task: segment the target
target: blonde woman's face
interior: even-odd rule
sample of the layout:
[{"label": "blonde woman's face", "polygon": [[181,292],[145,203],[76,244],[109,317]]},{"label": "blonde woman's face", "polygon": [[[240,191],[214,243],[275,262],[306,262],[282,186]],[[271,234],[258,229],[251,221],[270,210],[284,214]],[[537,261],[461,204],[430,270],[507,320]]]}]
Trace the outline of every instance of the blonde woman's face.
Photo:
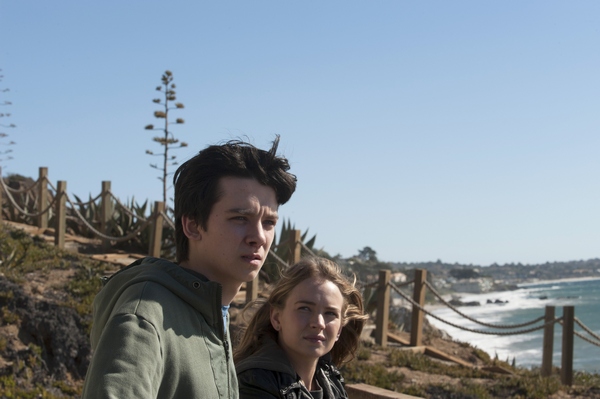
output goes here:
[{"label": "blonde woman's face", "polygon": [[305,280],[292,289],[282,309],[271,309],[271,323],[278,332],[278,343],[286,353],[293,365],[309,362],[315,362],[322,356],[331,351],[341,332],[342,326],[342,312],[344,300],[339,288],[332,282],[314,277]]}]

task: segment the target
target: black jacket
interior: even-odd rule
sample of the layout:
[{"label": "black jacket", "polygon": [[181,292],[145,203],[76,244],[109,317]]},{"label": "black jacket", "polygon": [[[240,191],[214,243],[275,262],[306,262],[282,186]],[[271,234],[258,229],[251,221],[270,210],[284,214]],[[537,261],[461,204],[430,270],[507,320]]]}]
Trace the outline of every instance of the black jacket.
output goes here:
[{"label": "black jacket", "polygon": [[[307,389],[300,381],[300,377],[296,374],[283,350],[271,338],[266,338],[258,351],[252,355],[236,364],[236,369],[240,392],[240,399],[314,399]],[[323,391],[323,399],[344,399],[348,397],[343,385],[344,381],[336,367],[322,357],[318,363],[315,375],[317,380]]]}]

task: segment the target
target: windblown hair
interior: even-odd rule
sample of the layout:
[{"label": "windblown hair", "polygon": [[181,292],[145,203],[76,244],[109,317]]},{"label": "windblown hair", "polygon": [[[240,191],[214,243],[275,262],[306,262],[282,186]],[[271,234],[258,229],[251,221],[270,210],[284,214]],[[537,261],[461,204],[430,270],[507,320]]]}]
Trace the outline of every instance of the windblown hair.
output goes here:
[{"label": "windblown hair", "polygon": [[256,306],[260,306],[250,320],[234,353],[234,362],[238,362],[256,352],[259,348],[264,337],[269,337],[276,341],[278,332],[273,328],[270,318],[271,308],[282,309],[292,289],[305,280],[314,277],[333,282],[339,288],[344,300],[342,312],[342,331],[339,338],[334,345],[330,353],[332,362],[338,366],[352,359],[358,347],[360,336],[367,317],[364,313],[362,297],[355,285],[355,280],[351,281],[343,274],[339,265],[327,259],[319,257],[307,257],[285,270],[266,301],[257,300],[249,304],[246,310]]},{"label": "windblown hair", "polygon": [[288,172],[290,168],[287,159],[276,155],[280,136],[276,136],[269,151],[261,150],[248,143],[237,140],[227,142],[221,145],[212,145],[202,150],[195,156],[179,166],[173,177],[174,189],[174,208],[177,261],[179,263],[189,259],[189,244],[188,239],[183,232],[182,217],[186,216],[193,220],[201,227],[206,230],[209,217],[213,207],[223,194],[220,185],[221,178],[226,177],[252,178],[264,185],[274,189],[278,205],[282,205],[288,201],[296,188],[296,176]]}]

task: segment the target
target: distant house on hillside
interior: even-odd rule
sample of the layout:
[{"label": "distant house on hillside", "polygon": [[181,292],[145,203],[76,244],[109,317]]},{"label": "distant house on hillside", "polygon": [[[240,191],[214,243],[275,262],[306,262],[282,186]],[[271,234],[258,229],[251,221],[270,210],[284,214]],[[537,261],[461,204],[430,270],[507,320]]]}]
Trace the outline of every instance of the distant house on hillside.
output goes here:
[{"label": "distant house on hillside", "polygon": [[471,293],[476,293],[474,294],[482,293],[490,291],[493,285],[493,279],[490,277],[479,277],[479,278],[464,280],[460,280],[455,282],[451,284],[451,289],[456,292]]},{"label": "distant house on hillside", "polygon": [[[393,289],[391,291],[391,301],[394,306],[408,306],[410,303],[403,298]],[[391,280],[392,284],[398,285],[407,282],[407,277],[405,273],[400,272],[396,272],[391,274]],[[412,292],[412,285],[409,285],[408,291],[406,287],[407,286],[397,288],[402,289],[402,292],[407,293],[409,291]],[[410,292],[409,296],[410,297],[413,295]]]},{"label": "distant house on hillside", "polygon": [[407,275],[401,272],[396,272],[391,274],[391,281],[396,284],[401,283],[403,283],[407,281]]},{"label": "distant house on hillside", "polygon": [[[401,272],[395,272],[390,274],[390,279],[392,283],[397,284],[403,283],[407,281],[407,275]],[[369,274],[371,275],[367,275],[365,279],[367,284],[374,283],[378,281],[379,279],[379,275],[377,274]]]}]

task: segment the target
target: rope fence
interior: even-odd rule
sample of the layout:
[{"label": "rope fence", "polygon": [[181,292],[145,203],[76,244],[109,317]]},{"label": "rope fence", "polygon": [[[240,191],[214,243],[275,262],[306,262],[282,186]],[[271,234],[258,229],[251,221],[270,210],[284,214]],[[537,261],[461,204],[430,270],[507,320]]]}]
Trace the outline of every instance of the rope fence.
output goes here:
[{"label": "rope fence", "polygon": [[[148,217],[144,216],[145,206],[133,209],[120,201],[111,190],[111,181],[103,181],[101,192],[87,201],[82,201],[75,195],[75,200],[66,192],[66,181],[58,181],[56,186],[49,181],[47,168],[40,166],[38,180],[24,187],[14,188],[7,185],[0,170],[0,205],[4,193],[7,202],[17,214],[34,220],[28,220],[27,224],[34,224],[45,229],[52,217],[54,227],[55,245],[60,248],[65,248],[67,221],[73,226],[83,227],[87,233],[101,240],[105,250],[117,243],[121,243],[140,238],[145,230],[149,229],[148,256],[160,257],[163,244],[163,226],[175,231],[175,223],[168,214],[164,202],[156,201]],[[279,265],[284,268],[300,260],[302,252],[314,255],[312,249],[302,242],[300,230],[289,230],[289,237],[272,246],[268,255]],[[127,229],[114,219],[114,214],[130,218]],[[249,289],[250,295],[247,300],[256,299],[257,291]],[[0,224],[2,221],[2,213],[0,213]],[[124,233],[115,235],[115,231]],[[280,252],[280,256],[274,252]]]},{"label": "rope fence", "polygon": [[[21,215],[36,220],[39,228],[47,228],[50,217],[54,217],[55,231],[55,242],[59,248],[64,248],[66,221],[83,226],[89,234],[102,240],[106,248],[112,244],[126,242],[140,236],[145,229],[150,229],[150,241],[147,253],[151,256],[159,257],[161,252],[162,230],[164,226],[175,231],[175,223],[165,210],[165,204],[159,201],[155,202],[150,216],[146,217],[138,210],[137,212],[119,200],[110,189],[110,182],[103,180],[101,192],[87,201],[82,201],[76,196],[76,200],[72,199],[66,191],[66,182],[59,181],[57,186],[53,185],[47,177],[48,169],[41,166],[38,179],[27,187],[13,188],[8,186],[2,177],[2,172],[0,168],[0,200],[5,192],[7,201],[13,209]],[[277,246],[273,246],[270,254],[277,263],[285,267],[298,261],[302,250],[314,256],[313,250],[303,243],[298,230],[291,230],[292,236],[279,243],[279,247],[289,248],[290,260],[288,263],[274,252]],[[119,212],[131,219],[130,230],[126,231],[119,225],[111,231],[110,225],[114,212]],[[86,210],[86,217],[82,213],[87,206],[92,210]],[[16,197],[17,194],[23,197],[20,202]],[[124,233],[119,235],[114,234],[115,230]]]},{"label": "rope fence", "polygon": [[[115,202],[119,207],[119,209],[123,210],[124,212],[133,218],[135,218],[142,222],[149,222],[149,220],[142,217],[134,212],[128,207],[121,202],[110,190],[108,194]],[[164,219],[170,221],[174,229],[174,224],[168,216],[163,212],[161,212]]]},{"label": "rope fence", "polygon": [[[553,345],[554,339],[554,327],[556,323],[562,326],[561,382],[565,385],[573,385],[573,337],[576,336],[588,343],[600,347],[600,336],[575,317],[573,306],[564,306],[562,317],[555,317],[555,306],[547,306],[544,315],[522,323],[509,325],[487,323],[469,316],[444,299],[427,279],[427,270],[416,269],[414,279],[401,285],[413,284],[413,293],[412,297],[400,289],[398,285],[390,281],[391,270],[380,270],[379,275],[379,281],[366,286],[378,285],[375,340],[377,344],[383,346],[387,345],[387,331],[390,302],[390,291],[395,292],[412,306],[412,321],[410,335],[410,346],[422,346],[423,314],[455,328],[472,333],[501,336],[527,334],[544,329],[542,357],[541,376],[548,377],[552,372]],[[428,310],[425,306],[425,289],[428,289],[439,302],[465,319],[477,324],[490,328],[491,330],[472,329],[458,323],[450,322]],[[579,326],[587,335],[573,329],[575,325]]]},{"label": "rope fence", "polygon": [[[105,186],[110,188],[110,182],[103,182],[103,192],[85,202],[73,200],[66,191],[66,183],[60,181],[57,188],[46,178],[47,168],[40,168],[40,177],[30,186],[17,189],[12,188],[7,185],[3,178],[0,178],[0,186],[8,201],[20,214],[32,218],[38,218],[46,223],[40,223],[39,227],[43,228],[47,227],[48,216],[54,211],[53,215],[56,219],[55,224],[59,228],[55,228],[55,242],[60,248],[64,248],[66,220],[81,224],[94,236],[108,242],[116,243],[129,241],[137,237],[152,224],[156,222],[157,214],[152,214],[150,218],[146,218],[134,212],[120,201],[109,189],[105,190]],[[99,228],[92,223],[78,210],[101,201],[98,207],[102,212],[107,199],[111,199],[117,205],[115,208],[137,221],[138,225],[133,230],[120,235],[108,234],[106,223],[111,216],[107,214],[99,215],[102,219]],[[44,206],[42,200],[29,204],[27,199],[26,203],[37,209],[34,213],[20,204],[13,194],[19,194],[29,196],[37,188],[41,194],[39,198],[53,198]],[[174,223],[162,212],[162,219],[167,220],[167,224],[174,227]],[[150,248],[149,253],[154,256],[159,256],[160,250]],[[60,201],[70,205],[68,216],[66,207],[60,205]]]},{"label": "rope fence", "polygon": [[95,202],[102,197],[102,193],[100,193],[94,198],[89,199],[87,202],[83,202],[77,201],[78,202],[73,201],[74,204],[80,207],[83,207],[88,206]]},{"label": "rope fence", "polygon": [[[493,335],[499,335],[504,336],[524,334],[536,331],[542,329],[547,325],[551,325],[558,322],[559,318],[552,321],[542,325],[528,329],[520,330],[509,332],[500,332],[485,330],[480,330],[472,329],[447,321],[424,308],[418,303],[397,288],[394,284],[390,283],[390,287],[401,296],[412,304],[413,306],[427,315],[455,328],[465,331],[482,334]],[[496,325],[485,323],[469,317],[458,311],[451,305],[449,307],[465,318],[478,324],[492,328],[505,329],[518,328],[538,322],[544,319],[544,316],[529,322],[513,326],[505,325]]]},{"label": "rope fence", "polygon": [[[42,210],[38,212],[33,213],[29,212],[25,209],[21,208],[11,193],[18,193],[23,194],[31,192],[31,188],[27,189],[23,189],[17,190],[11,188],[7,186],[3,179],[0,178],[0,183],[7,196],[8,199],[13,206],[22,214],[26,216],[33,217],[37,217],[50,211],[54,206],[56,197],[47,207]],[[38,180],[36,183],[40,181]]]},{"label": "rope fence", "polygon": [[[574,335],[587,342],[598,347],[600,347],[600,341],[595,340],[586,336],[580,332],[576,331],[573,331]],[[582,324],[581,323],[576,317],[574,321],[586,332],[594,337],[597,337],[597,335],[591,331],[588,327]],[[564,326],[561,320],[559,323],[560,324]]]},{"label": "rope fence", "polygon": [[[483,326],[491,328],[500,329],[513,329],[520,328],[535,324],[543,320],[544,320],[545,316],[541,316],[533,320],[526,322],[518,324],[510,325],[502,325],[487,323],[480,321],[469,316],[464,313],[459,311],[455,306],[448,302],[437,292],[429,281],[424,282],[427,286],[427,287],[438,300],[456,313],[470,321]],[[429,314],[431,317],[436,317],[430,314]]]}]

